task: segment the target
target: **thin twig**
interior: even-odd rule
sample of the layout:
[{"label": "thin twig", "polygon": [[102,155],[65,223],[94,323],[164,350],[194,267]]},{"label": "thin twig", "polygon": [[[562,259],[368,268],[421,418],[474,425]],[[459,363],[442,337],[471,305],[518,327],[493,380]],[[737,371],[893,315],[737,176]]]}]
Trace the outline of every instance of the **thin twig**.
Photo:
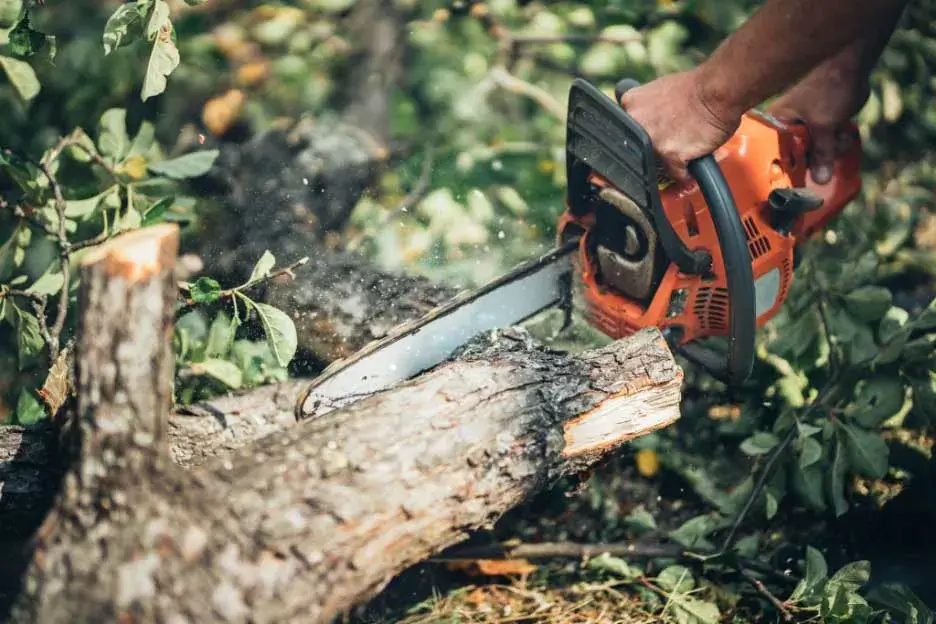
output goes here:
[{"label": "thin twig", "polygon": [[61,268],[63,281],[61,288],[56,318],[50,333],[53,342],[50,346],[50,357],[54,361],[58,354],[59,346],[59,339],[63,330],[68,310],[68,302],[70,283],[69,258],[71,251],[71,246],[67,236],[65,211],[66,203],[61,188],[49,167],[48,159],[39,163],[40,168],[48,180],[53,193],[55,210],[57,217],[57,229],[56,236],[59,249],[59,260]]},{"label": "thin twig", "polygon": [[548,91],[521,79],[509,73],[504,66],[494,66],[489,73],[490,79],[499,86],[513,93],[526,96],[532,99],[548,112],[562,122],[566,121],[566,110]]},{"label": "thin twig", "polygon": [[[699,563],[708,554],[690,551],[677,544],[652,544],[625,542],[595,543],[555,542],[523,543],[514,545],[502,544],[490,544],[475,546],[457,547],[428,560],[445,561],[472,559],[553,559],[557,558],[580,559],[590,559],[603,554],[623,558],[638,559],[670,558],[692,563]],[[745,567],[789,584],[795,584],[798,579],[755,559],[741,557],[736,560]]]},{"label": "thin twig", "polygon": [[762,581],[755,576],[751,571],[742,566],[739,569],[742,576],[752,584],[756,590],[778,610],[785,621],[793,621],[793,615],[783,602],[776,597],[765,585]]},{"label": "thin twig", "polygon": [[88,149],[85,145],[81,143],[81,138],[86,135],[80,128],[75,130],[67,136],[60,139],[58,143],[48,151],[44,160],[46,163],[50,163],[57,159],[63,150],[68,147],[73,146],[79,148],[97,164],[101,167],[113,178],[117,178],[117,174],[113,167],[108,164],[100,154],[93,150]]},{"label": "thin twig", "polygon": [[109,231],[108,214],[107,210],[102,211],[103,228],[101,232],[93,238],[71,244],[71,251],[74,253],[83,249],[101,244],[109,239],[111,235]]},{"label": "thin twig", "polygon": [[[222,290],[219,294],[219,299],[231,298],[238,294],[239,292],[276,279],[283,276],[295,277],[294,270],[308,263],[309,257],[306,256],[291,264],[257,279],[251,280],[237,287]],[[192,284],[188,282],[179,282],[178,286],[181,296],[181,292],[189,292]],[[186,307],[197,304],[193,299],[186,297],[182,297],[182,301]]]}]

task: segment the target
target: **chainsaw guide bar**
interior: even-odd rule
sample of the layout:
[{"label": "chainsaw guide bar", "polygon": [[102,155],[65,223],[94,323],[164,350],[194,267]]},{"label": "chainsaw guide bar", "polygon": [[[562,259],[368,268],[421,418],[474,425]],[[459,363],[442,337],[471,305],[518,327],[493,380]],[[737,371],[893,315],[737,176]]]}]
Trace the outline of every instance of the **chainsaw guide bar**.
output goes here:
[{"label": "chainsaw guide bar", "polygon": [[349,357],[335,362],[329,366],[310,384],[299,398],[295,408],[296,420],[319,416],[407,380],[443,362],[468,341],[481,333],[516,325],[549,308],[558,307],[565,309],[567,324],[571,313],[572,253],[578,249],[578,240],[574,239],[533,260],[523,263],[511,271],[477,289],[463,293],[412,322],[399,325],[388,335],[367,345]]}]

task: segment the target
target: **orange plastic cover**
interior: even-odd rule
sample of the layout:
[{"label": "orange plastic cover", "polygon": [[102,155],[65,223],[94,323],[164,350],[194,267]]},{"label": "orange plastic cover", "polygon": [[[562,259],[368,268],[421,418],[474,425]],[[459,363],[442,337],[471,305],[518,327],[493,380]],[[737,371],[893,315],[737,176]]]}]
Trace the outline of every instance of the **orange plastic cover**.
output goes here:
[{"label": "orange plastic cover", "polygon": [[[793,252],[795,245],[826,226],[859,193],[861,186],[860,169],[861,145],[857,130],[850,150],[837,162],[832,180],[824,185],[816,184],[808,175],[806,158],[808,137],[805,126],[782,124],[757,111],[752,111],[745,116],[733,137],[714,154],[730,186],[745,232],[755,280],[758,328],[779,311],[787,295],[793,272]],[[559,239],[572,224],[585,230],[575,259],[576,283],[590,323],[612,338],[619,338],[648,326],[667,327],[676,326],[681,329],[680,344],[708,336],[727,336],[730,303],[717,235],[705,201],[696,183],[675,184],[661,184],[661,198],[665,213],[678,234],[690,249],[705,248],[711,253],[714,278],[706,280],[702,276],[682,274],[671,261],[650,303],[645,306],[597,282],[593,261],[587,253],[595,214],[573,215],[568,209],[561,217],[558,229]],[[773,189],[808,187],[824,200],[822,207],[799,217],[792,225],[789,233],[780,232],[771,225],[768,197]],[[606,180],[593,176],[591,182],[597,187],[610,185]]]}]

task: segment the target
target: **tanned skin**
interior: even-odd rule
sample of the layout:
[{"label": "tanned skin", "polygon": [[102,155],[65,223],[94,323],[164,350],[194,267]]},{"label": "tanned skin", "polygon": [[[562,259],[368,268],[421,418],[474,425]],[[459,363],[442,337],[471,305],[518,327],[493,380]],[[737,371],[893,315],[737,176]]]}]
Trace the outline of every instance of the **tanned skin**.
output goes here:
[{"label": "tanned skin", "polygon": [[834,158],[837,129],[857,113],[867,98],[869,76],[909,0],[766,0],[762,7],[734,33],[724,40],[712,55],[695,69],[663,76],[626,93],[620,104],[646,129],[665,168],[674,179],[688,180],[687,162],[715,151],[735,132],[744,113],[793,85],[792,89],[775,103],[771,110],[783,117],[801,119],[810,126],[816,141],[812,166],[813,177],[820,183],[828,180],[830,160]]}]

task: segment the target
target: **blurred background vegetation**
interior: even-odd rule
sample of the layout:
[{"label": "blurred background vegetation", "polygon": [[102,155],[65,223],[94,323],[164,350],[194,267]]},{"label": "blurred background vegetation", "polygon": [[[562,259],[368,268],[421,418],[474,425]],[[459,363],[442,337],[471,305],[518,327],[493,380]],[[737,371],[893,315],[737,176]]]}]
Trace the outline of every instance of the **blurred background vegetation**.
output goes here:
[{"label": "blurred background vegetation", "polygon": [[[776,470],[743,526],[734,551],[805,580],[798,585],[771,585],[773,594],[715,564],[708,568],[665,557],[633,561],[619,557],[454,569],[427,563],[401,577],[359,618],[374,622],[643,622],[778,621],[785,616],[831,622],[902,621],[931,623],[934,600],[932,537],[931,419],[936,413],[933,282],[936,271],[936,218],[933,213],[936,64],[935,2],[913,1],[872,77],[872,94],[858,118],[865,146],[864,191],[826,235],[810,245],[784,312],[760,333],[757,371],[748,386],[730,391],[688,367],[684,417],[676,427],[641,439],[573,495],[547,494],[502,520],[492,534],[500,539],[601,541],[662,540],[704,550],[723,537],[770,452],[783,445]],[[0,100],[0,283],[7,291],[31,285],[33,295],[0,298],[0,314],[0,420],[27,423],[47,416],[34,392],[48,377],[39,303],[57,296],[54,191],[24,160],[38,161],[66,135],[93,142],[119,189],[100,178],[65,166],[58,172],[71,230],[84,240],[168,218],[190,225],[188,237],[210,236],[199,220],[226,218],[223,203],[184,187],[211,167],[218,145],[243,144],[264,131],[339,116],[350,104],[347,76],[354,71],[359,45],[347,27],[356,0],[239,1],[233,0],[0,2]],[[759,5],[741,0],[613,0],[585,2],[387,0],[403,18],[402,73],[390,96],[388,162],[336,236],[343,247],[366,255],[378,266],[468,288],[550,247],[564,198],[564,102],[572,77],[585,76],[609,93],[622,76],[645,80],[697,64]],[[229,358],[235,367],[215,370],[221,390],[282,379],[289,370],[264,341],[242,340]],[[193,315],[181,323],[197,343],[229,318]],[[556,345],[577,350],[604,340],[578,322]],[[171,39],[149,31],[153,10],[165,11]],[[544,338],[555,324],[551,316],[530,326]],[[258,214],[274,210],[258,195],[252,207]],[[180,398],[202,396],[180,380]],[[835,396],[811,409],[830,386]],[[204,272],[210,276],[215,258],[204,256]],[[196,160],[179,160],[201,143]],[[31,213],[15,209],[27,204],[46,207]],[[199,350],[186,341],[182,360]]]}]

